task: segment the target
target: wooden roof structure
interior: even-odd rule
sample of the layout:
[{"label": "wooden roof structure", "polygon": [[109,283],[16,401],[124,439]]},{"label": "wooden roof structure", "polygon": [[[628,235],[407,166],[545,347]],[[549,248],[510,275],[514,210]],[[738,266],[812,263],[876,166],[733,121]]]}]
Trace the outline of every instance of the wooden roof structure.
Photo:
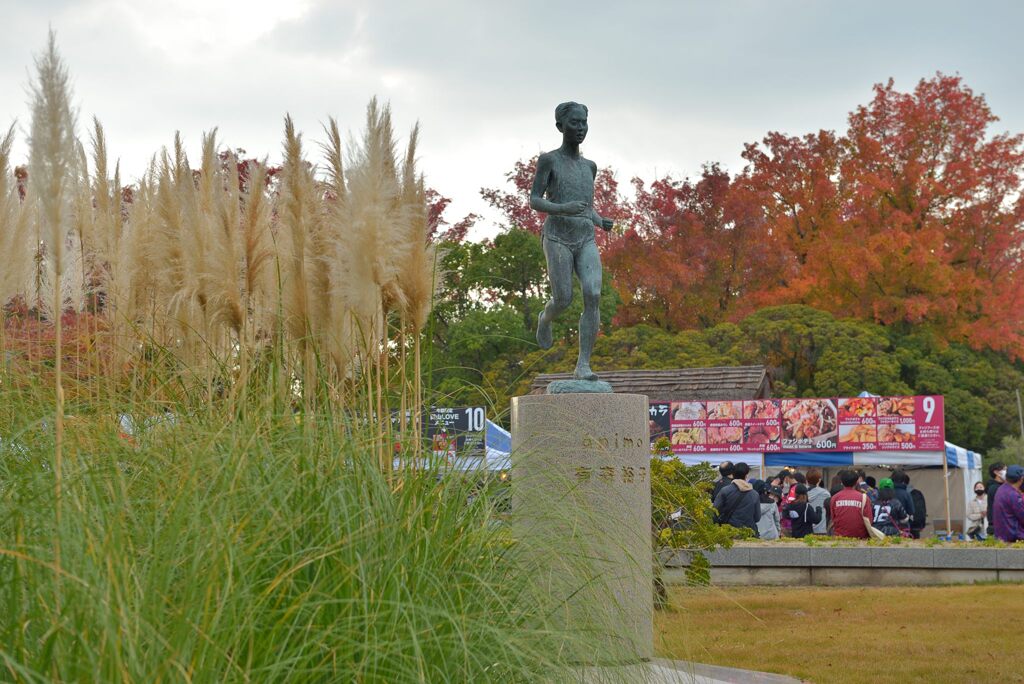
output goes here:
[{"label": "wooden roof structure", "polygon": [[[772,391],[771,378],[766,366],[746,366],[657,370],[625,370],[600,372],[600,379],[609,383],[615,393],[645,394],[651,402],[666,402],[692,400],[732,400],[769,398]],[[572,379],[572,373],[539,374],[531,384],[530,394],[543,394],[551,381]]]}]

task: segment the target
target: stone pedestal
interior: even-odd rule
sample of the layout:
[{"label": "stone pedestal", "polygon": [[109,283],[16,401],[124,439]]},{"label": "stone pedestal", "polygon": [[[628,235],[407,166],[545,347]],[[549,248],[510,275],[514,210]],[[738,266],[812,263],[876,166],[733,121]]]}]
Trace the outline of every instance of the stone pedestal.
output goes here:
[{"label": "stone pedestal", "polygon": [[640,395],[596,393],[532,395],[512,399],[512,525],[517,539],[528,549],[534,549],[533,562],[537,589],[561,602],[554,617],[556,624],[575,634],[597,636],[600,652],[577,654],[584,663],[635,662],[653,657],[653,621],[650,458],[647,397]]}]

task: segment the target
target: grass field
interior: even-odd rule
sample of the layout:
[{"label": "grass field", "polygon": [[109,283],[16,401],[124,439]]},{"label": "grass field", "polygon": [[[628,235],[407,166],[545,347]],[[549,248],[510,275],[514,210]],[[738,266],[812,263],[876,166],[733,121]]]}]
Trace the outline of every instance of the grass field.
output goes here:
[{"label": "grass field", "polygon": [[1019,654],[1024,622],[1024,585],[1001,585],[899,588],[812,588],[808,587],[676,588],[671,595],[672,607],[656,616],[656,645],[660,656],[790,675],[817,683],[940,682],[1024,682],[1024,661]]}]

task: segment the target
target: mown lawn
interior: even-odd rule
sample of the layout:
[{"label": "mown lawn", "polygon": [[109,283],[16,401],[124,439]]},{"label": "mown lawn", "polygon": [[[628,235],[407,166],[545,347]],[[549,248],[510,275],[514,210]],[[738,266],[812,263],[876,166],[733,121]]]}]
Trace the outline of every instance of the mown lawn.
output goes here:
[{"label": "mown lawn", "polygon": [[818,683],[941,682],[1024,682],[1024,659],[1020,651],[1024,634],[1024,584],[939,587],[835,588],[804,587],[676,588],[671,592],[671,608],[656,615],[656,647],[660,656],[785,674]]}]

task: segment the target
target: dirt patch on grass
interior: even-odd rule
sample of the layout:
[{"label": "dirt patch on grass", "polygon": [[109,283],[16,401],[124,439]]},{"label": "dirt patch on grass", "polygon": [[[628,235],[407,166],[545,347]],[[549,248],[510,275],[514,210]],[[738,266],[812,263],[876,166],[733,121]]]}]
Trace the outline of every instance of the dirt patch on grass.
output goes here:
[{"label": "dirt patch on grass", "polygon": [[945,587],[841,588],[792,587],[676,588],[671,595],[671,608],[656,615],[656,646],[659,656],[785,674],[820,683],[937,682],[1024,682],[1024,668],[1019,657],[1007,656],[1018,649],[1024,622],[1024,585],[1002,584]]}]

